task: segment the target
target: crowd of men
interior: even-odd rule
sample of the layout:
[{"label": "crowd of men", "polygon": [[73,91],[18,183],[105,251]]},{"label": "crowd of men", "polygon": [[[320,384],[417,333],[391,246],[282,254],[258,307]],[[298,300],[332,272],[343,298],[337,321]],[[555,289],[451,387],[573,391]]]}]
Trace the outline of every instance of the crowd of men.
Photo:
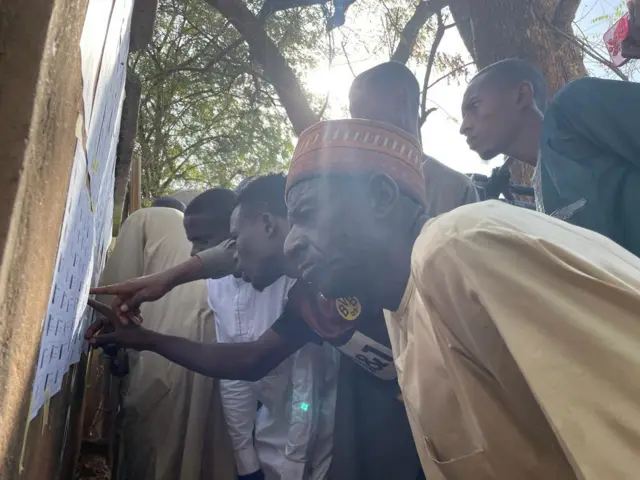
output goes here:
[{"label": "crowd of men", "polygon": [[300,135],[287,175],[276,173],[247,179],[235,190],[211,189],[190,202],[182,214],[170,205],[139,210],[125,222],[99,288],[89,303],[103,316],[86,333],[94,347],[117,346],[136,352],[124,396],[125,479],[188,479],[475,480],[635,479],[640,469],[640,263],[640,225],[633,214],[640,192],[640,128],[630,113],[640,85],[587,78],[570,83],[548,103],[543,76],[525,60],[510,59],[483,70],[471,81],[463,100],[461,133],[484,160],[502,154],[535,166],[536,213],[497,201],[479,202],[471,180],[423,153],[418,126],[419,85],[412,73],[400,63],[386,62],[357,76],[349,93],[351,119],[320,122]]}]

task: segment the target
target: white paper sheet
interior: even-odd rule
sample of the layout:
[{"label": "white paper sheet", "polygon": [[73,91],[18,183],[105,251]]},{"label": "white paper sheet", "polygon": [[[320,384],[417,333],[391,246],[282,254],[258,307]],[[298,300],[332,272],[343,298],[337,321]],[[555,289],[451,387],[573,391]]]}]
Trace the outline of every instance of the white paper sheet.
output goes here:
[{"label": "white paper sheet", "polygon": [[116,127],[119,123],[120,119],[126,73],[131,15],[133,7],[133,0],[115,0],[101,64],[91,120],[88,124],[87,154],[91,179],[91,191],[94,201],[98,199],[100,194],[101,184],[105,177],[105,172],[109,167],[111,146],[114,136],[118,134]]},{"label": "white paper sheet", "polygon": [[88,6],[80,42],[81,56],[81,67],[83,83],[83,92],[84,116],[87,126],[90,123],[93,103],[96,89],[96,83],[108,28],[114,1],[115,0],[90,0]]},{"label": "white paper sheet", "polygon": [[111,238],[116,151],[118,142],[128,53],[130,24],[134,0],[89,0],[81,42],[81,66],[83,78],[84,124],[87,136],[87,157],[79,140],[76,148],[47,313],[42,323],[42,337],[32,394],[29,419],[33,419],[48,399],[60,390],[63,378],[70,365],[78,361],[86,347],[83,336],[94,315],[86,306],[90,286],[97,284]]},{"label": "white paper sheet", "polygon": [[79,141],[76,148],[59,245],[47,312],[42,324],[42,338],[30,413],[34,417],[48,396],[53,395],[59,391],[63,377],[68,369],[72,343],[74,336],[80,334],[82,319],[86,306],[90,284],[93,272],[94,238],[94,221],[87,184],[86,160]]}]

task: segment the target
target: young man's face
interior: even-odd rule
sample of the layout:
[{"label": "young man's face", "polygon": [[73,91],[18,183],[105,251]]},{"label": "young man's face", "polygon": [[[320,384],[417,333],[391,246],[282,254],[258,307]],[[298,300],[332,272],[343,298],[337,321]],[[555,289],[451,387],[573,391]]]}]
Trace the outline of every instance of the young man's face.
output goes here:
[{"label": "young man's face", "polygon": [[501,90],[492,86],[489,78],[483,75],[473,80],[467,89],[463,98],[462,109],[462,115],[463,121],[459,132],[465,136],[470,149],[476,152],[484,160],[488,160],[502,153],[506,153],[507,146],[516,134],[519,123],[520,112],[516,107],[515,92]]},{"label": "young man's face", "polygon": [[321,177],[300,182],[292,187],[287,196],[287,203],[291,228],[285,243],[285,255],[298,265],[303,278],[317,288],[327,297],[334,298],[354,295],[365,301],[369,274],[376,262],[377,245],[373,215],[367,204],[366,193],[363,186],[358,182],[347,182],[334,178]]},{"label": "young man's face", "polygon": [[194,214],[195,215],[185,215],[183,223],[187,237],[192,245],[191,256],[217,245],[229,237],[229,230],[228,225],[225,225],[218,219],[211,218],[211,216]]},{"label": "young man's face", "polygon": [[270,213],[246,211],[241,204],[233,210],[231,217],[231,237],[236,243],[236,251],[235,255],[237,272],[241,274],[244,280],[251,283],[256,290],[261,291],[270,285],[283,275],[284,269],[282,252],[285,237],[287,232],[283,230],[282,219],[278,219]]}]

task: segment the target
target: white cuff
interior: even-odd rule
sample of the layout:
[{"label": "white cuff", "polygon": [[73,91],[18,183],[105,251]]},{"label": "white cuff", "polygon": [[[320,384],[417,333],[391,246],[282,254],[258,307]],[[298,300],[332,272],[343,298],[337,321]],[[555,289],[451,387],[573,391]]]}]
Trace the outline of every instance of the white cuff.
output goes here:
[{"label": "white cuff", "polygon": [[302,480],[305,476],[306,462],[296,462],[285,458],[282,465],[281,474],[281,480]]},{"label": "white cuff", "polygon": [[251,474],[260,470],[260,464],[255,450],[253,446],[251,446],[234,452],[235,459],[238,472],[238,475],[242,476]]}]

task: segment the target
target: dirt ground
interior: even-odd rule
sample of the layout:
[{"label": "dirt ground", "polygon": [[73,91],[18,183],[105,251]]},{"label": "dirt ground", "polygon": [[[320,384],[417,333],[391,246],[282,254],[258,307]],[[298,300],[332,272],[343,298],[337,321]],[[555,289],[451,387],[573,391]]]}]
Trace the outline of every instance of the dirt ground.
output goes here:
[{"label": "dirt ground", "polygon": [[91,454],[87,454],[80,458],[75,473],[75,480],[111,480],[111,473],[109,469],[107,459],[101,455]]}]

